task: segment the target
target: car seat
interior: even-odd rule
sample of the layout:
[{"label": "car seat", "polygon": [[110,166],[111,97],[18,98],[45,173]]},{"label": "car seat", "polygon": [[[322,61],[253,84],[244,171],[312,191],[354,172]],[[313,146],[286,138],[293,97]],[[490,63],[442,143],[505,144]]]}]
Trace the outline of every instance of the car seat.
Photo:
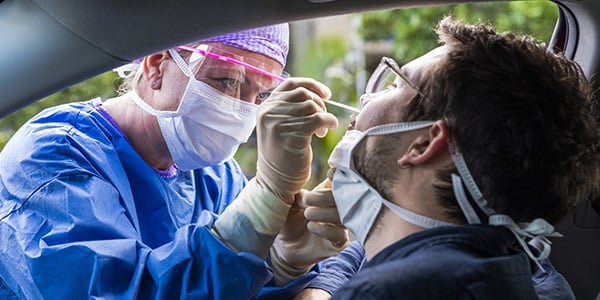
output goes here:
[{"label": "car seat", "polygon": [[552,250],[550,258],[556,269],[564,275],[574,291],[576,298],[585,300],[592,299],[600,300],[600,201],[593,202],[589,201],[579,206],[560,223],[556,227],[557,231],[563,234],[564,238],[552,238]]}]

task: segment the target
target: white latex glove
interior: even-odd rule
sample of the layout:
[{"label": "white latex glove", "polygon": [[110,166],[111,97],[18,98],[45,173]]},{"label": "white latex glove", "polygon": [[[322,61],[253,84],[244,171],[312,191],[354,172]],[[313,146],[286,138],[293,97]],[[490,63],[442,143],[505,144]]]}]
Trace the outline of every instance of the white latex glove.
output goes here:
[{"label": "white latex glove", "polygon": [[296,198],[296,203],[292,208],[282,231],[278,234],[274,243],[270,250],[271,262],[274,271],[275,283],[281,286],[310,270],[316,263],[328,257],[336,255],[347,246],[349,238],[347,229],[341,224],[330,187],[330,182],[327,180],[311,191],[303,190]]},{"label": "white latex glove", "polygon": [[252,252],[260,257],[266,257],[275,237],[283,227],[294,200],[294,195],[298,193],[306,183],[310,175],[310,166],[312,158],[311,139],[314,133],[323,134],[326,130],[337,126],[337,119],[331,114],[327,113],[322,99],[330,97],[331,92],[326,86],[314,80],[305,78],[289,78],[273,91],[270,97],[259,106],[257,114],[257,134],[259,155],[257,163],[257,173],[241,193],[216,221],[213,230],[228,245],[238,251]]},{"label": "white latex glove", "polygon": [[291,299],[294,300],[327,300],[331,298],[331,294],[324,290],[316,288],[305,288],[298,294]]},{"label": "white latex glove", "polygon": [[258,144],[257,179],[260,184],[288,203],[293,203],[295,194],[299,192],[309,180],[312,159],[311,136],[315,133],[321,137],[325,136],[327,128],[337,128],[337,118],[331,114],[327,113],[322,98],[329,98],[331,94],[330,90],[324,85],[311,79],[303,78],[293,78],[287,80],[272,93],[268,100],[261,105],[258,111],[258,122],[257,130]]}]

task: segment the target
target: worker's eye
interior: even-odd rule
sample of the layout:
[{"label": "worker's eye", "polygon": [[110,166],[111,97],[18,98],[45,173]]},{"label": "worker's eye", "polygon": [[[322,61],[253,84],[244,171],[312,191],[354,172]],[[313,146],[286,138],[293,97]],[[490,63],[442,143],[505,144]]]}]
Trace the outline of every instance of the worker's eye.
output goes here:
[{"label": "worker's eye", "polygon": [[258,93],[258,94],[256,98],[256,104],[259,104],[266,100],[271,94],[272,90],[267,91],[263,92]]},{"label": "worker's eye", "polygon": [[221,85],[224,90],[237,90],[240,86],[241,84],[239,80],[232,78],[220,78],[216,80],[221,84]]}]

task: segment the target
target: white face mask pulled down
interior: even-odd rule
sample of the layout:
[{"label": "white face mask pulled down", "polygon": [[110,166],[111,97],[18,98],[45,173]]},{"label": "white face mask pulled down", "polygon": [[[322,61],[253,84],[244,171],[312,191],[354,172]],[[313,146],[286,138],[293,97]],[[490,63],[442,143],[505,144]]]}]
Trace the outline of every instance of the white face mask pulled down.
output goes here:
[{"label": "white face mask pulled down", "polygon": [[245,143],[253,132],[256,124],[256,115],[257,105],[224,94],[207,84],[196,79],[192,73],[190,68],[176,51],[169,50],[170,54],[183,72],[189,79],[177,111],[166,111],[156,110],[142,100],[135,90],[130,93],[135,103],[145,111],[157,117],[161,132],[173,160],[178,169],[185,171],[196,169],[218,164],[232,158],[241,143]]},{"label": "white face mask pulled down", "polygon": [[[350,129],[334,149],[328,161],[330,166],[335,169],[332,180],[332,191],[339,215],[342,222],[354,235],[363,246],[377,216],[384,205],[397,215],[409,223],[425,228],[453,225],[453,224],[430,218],[410,211],[390,202],[382,197],[374,188],[369,185],[355,169],[352,156],[353,150],[364,137],[372,135],[383,135],[414,130],[430,126],[434,123],[430,121],[421,121],[417,122],[395,123],[373,127],[363,132]],[[457,201],[469,224],[480,224],[481,222],[474,209],[468,200],[463,187],[463,182],[478,207],[489,217],[487,224],[506,227],[513,233],[523,249],[532,260],[543,270],[539,260],[549,257],[550,251],[550,242],[546,237],[558,237],[563,236],[554,230],[553,226],[543,219],[539,218],[529,222],[516,223],[507,215],[497,213],[490,207],[477,186],[462,156],[452,140],[448,140],[448,147],[459,174],[452,174],[452,184]],[[528,241],[540,248],[540,254],[535,256],[528,247]]]},{"label": "white face mask pulled down", "polygon": [[341,221],[363,246],[368,234],[373,226],[377,216],[384,205],[397,215],[409,223],[426,228],[444,226],[452,224],[430,218],[405,209],[385,199],[371,186],[364,179],[355,169],[352,156],[353,151],[363,138],[374,135],[384,135],[409,131],[429,127],[434,123],[430,121],[423,121],[419,122],[395,123],[376,126],[365,131],[349,130],[333,150],[328,162],[330,166],[335,169],[332,179],[332,191]]}]

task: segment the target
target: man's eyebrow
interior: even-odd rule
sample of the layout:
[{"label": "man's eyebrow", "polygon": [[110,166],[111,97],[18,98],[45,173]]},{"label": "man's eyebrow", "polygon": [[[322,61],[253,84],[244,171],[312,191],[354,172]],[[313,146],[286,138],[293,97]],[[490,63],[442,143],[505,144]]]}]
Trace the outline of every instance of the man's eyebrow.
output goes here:
[{"label": "man's eyebrow", "polygon": [[[412,69],[407,67],[407,64],[404,64],[399,67],[399,71],[401,75],[405,77],[409,82],[411,85],[415,85],[414,84],[411,80],[410,75],[414,75],[415,73],[420,73],[420,71],[416,71],[416,72]],[[411,70],[411,72],[408,71]],[[416,74],[418,75],[420,74]]]},{"label": "man's eyebrow", "polygon": [[409,73],[408,73],[406,68],[405,65],[403,65],[396,71],[398,72],[398,76],[401,77],[402,81],[403,81],[412,88],[417,90],[420,94],[420,92],[418,88],[413,82],[409,76]]}]

